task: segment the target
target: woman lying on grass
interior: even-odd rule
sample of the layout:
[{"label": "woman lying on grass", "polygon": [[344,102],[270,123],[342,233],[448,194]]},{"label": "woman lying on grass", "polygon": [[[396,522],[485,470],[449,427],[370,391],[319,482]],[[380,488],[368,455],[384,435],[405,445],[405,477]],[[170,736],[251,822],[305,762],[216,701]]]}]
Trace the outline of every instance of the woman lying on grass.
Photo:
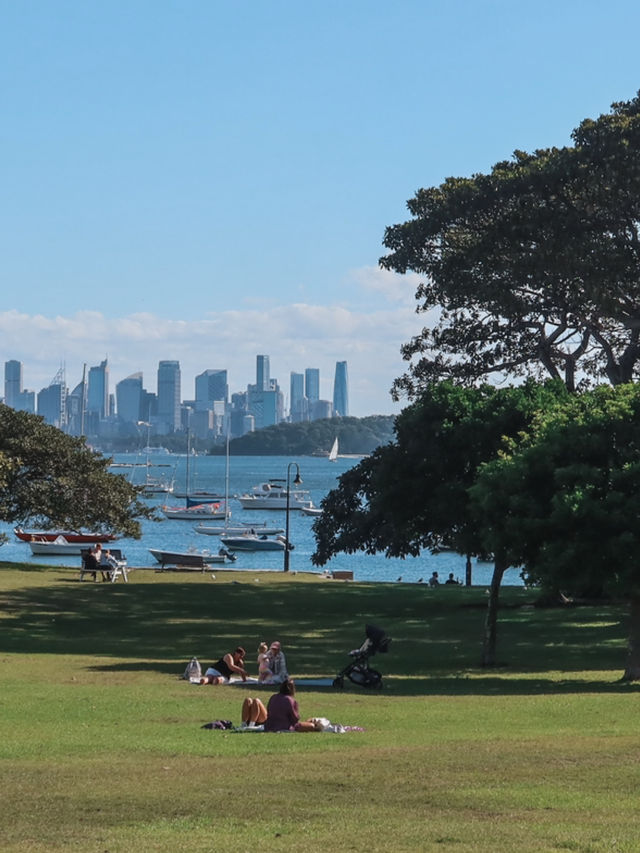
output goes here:
[{"label": "woman lying on grass", "polygon": [[281,685],[278,693],[272,695],[266,708],[260,698],[246,698],[243,703],[242,710],[242,721],[244,725],[251,727],[264,724],[264,732],[294,731],[299,732],[309,732],[317,730],[315,723],[311,720],[300,721],[299,707],[295,698],[295,685],[292,679],[287,679]]}]

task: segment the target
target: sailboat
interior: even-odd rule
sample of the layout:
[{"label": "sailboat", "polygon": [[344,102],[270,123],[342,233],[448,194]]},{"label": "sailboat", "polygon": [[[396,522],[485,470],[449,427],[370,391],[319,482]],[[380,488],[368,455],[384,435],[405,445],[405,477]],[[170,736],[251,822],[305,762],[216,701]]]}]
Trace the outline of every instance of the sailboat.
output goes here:
[{"label": "sailboat", "polygon": [[336,462],[338,457],[338,436],[334,440],[333,444],[329,453],[329,457],[328,458],[330,462]]},{"label": "sailboat", "polygon": [[190,439],[191,435],[188,431],[187,440],[185,494],[186,506],[178,507],[165,505],[161,509],[166,518],[184,520],[219,520],[226,519],[229,515],[227,498],[221,499],[217,496],[206,498],[191,496],[189,492],[190,480],[190,460],[191,454]]}]

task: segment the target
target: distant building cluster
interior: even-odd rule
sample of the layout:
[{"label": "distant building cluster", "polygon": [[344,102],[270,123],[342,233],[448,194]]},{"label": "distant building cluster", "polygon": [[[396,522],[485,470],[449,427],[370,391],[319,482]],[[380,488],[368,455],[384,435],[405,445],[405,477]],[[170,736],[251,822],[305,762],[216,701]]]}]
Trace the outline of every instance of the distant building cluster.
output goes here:
[{"label": "distant building cluster", "polygon": [[285,396],[276,379],[270,376],[269,355],[258,355],[256,359],[256,382],[247,386],[246,391],[229,394],[226,369],[207,369],[195,377],[194,399],[182,399],[180,362],[168,360],[158,362],[156,394],[144,389],[142,372],[135,373],[116,384],[115,395],[110,392],[108,360],[90,368],[71,392],[67,386],[64,368],[60,369],[47,387],[36,393],[23,388],[23,364],[15,360],[5,362],[4,403],[15,409],[39,414],[49,423],[70,434],[102,438],[166,435],[190,430],[193,435],[204,440],[219,440],[228,435],[238,437],[255,430],[285,421],[300,422],[349,415],[347,361],[336,362],[332,401],[320,399],[320,373],[318,368],[308,368],[302,373],[290,372],[289,410],[285,412]]}]

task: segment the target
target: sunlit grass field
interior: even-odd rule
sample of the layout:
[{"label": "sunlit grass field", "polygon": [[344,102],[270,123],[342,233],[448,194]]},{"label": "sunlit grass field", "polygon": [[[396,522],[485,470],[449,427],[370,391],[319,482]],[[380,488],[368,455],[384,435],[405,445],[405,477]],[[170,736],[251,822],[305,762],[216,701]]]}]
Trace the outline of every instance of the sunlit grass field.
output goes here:
[{"label": "sunlit grass field", "polygon": [[[545,610],[532,607],[536,594],[522,589],[505,589],[499,623],[499,668],[486,672],[478,667],[486,603],[485,590],[401,584],[361,584],[320,579],[316,576],[257,573],[180,573],[132,572],[129,584],[79,583],[77,570],[0,565],[0,705],[1,851],[327,851],[640,851],[638,687],[619,682],[625,659],[626,612],[617,604]],[[302,716],[320,716],[365,730],[344,734],[241,734],[201,729],[202,724],[218,718],[239,722],[241,701],[251,688],[193,686],[179,678],[193,654],[205,665],[240,642],[254,659],[258,641],[280,639],[294,677],[333,677],[348,661],[348,651],[362,643],[367,621],[382,626],[393,639],[389,653],[372,659],[384,678],[382,690],[367,691],[347,681],[345,689],[298,687]]]}]

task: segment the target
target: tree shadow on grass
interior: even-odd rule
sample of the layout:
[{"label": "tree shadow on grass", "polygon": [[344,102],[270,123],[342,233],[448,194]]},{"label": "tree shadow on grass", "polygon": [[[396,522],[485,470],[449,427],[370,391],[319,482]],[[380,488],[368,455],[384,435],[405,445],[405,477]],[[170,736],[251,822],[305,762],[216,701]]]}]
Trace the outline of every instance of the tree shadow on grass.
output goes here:
[{"label": "tree shadow on grass", "polygon": [[[509,669],[479,670],[485,608],[469,606],[483,602],[482,590],[435,591],[411,585],[395,585],[276,582],[257,585],[251,576],[241,582],[214,582],[201,576],[178,582],[163,579],[144,584],[80,583],[57,579],[55,583],[0,593],[3,617],[0,638],[1,653],[80,655],[96,657],[91,668],[104,672],[154,672],[179,677],[193,654],[206,666],[240,643],[246,647],[251,668],[259,641],[281,640],[291,672],[299,676],[335,676],[350,660],[348,652],[364,642],[367,622],[381,626],[393,639],[388,655],[378,655],[369,662],[384,675],[384,691],[397,695],[452,695],[630,691],[631,685],[569,677],[573,673],[622,671],[625,657],[625,632],[622,608],[611,604],[569,609],[540,610],[529,607],[533,595],[521,590],[507,594],[507,605],[499,616],[499,655]],[[552,671],[568,674],[565,682],[535,675]],[[347,682],[347,689],[366,695],[366,691]]]}]

